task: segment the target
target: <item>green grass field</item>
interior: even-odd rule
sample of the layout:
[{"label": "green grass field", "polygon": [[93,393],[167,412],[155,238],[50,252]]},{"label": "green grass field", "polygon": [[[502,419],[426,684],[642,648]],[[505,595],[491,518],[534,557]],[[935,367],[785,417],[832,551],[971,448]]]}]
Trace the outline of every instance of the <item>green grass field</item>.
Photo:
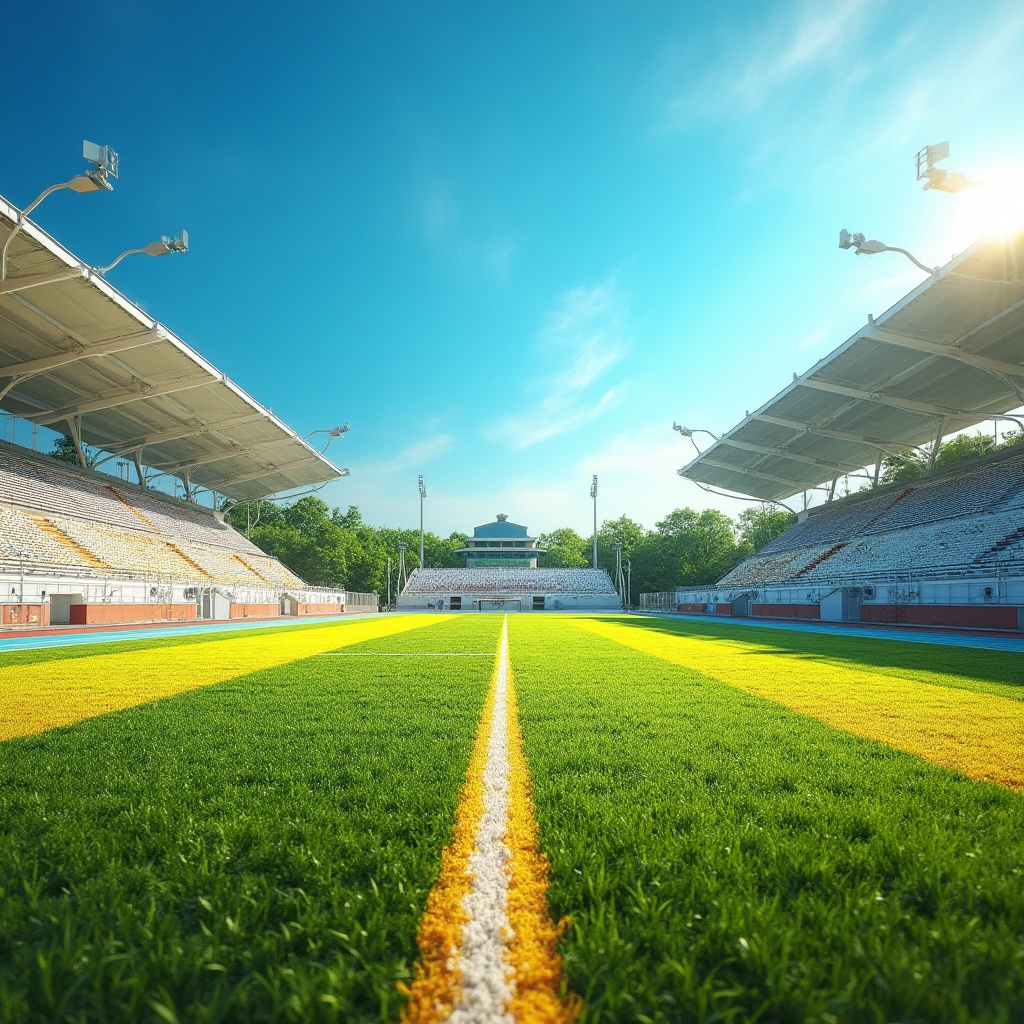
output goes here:
[{"label": "green grass field", "polygon": [[[0,744],[0,1021],[361,1021],[398,1019],[416,955],[415,929],[448,841],[492,667],[491,657],[427,657],[448,654],[494,654],[502,617],[463,615],[311,657]],[[583,999],[583,1021],[1018,1021],[1024,1018],[1024,794],[965,776],[591,631],[582,617],[510,615],[510,653],[543,848],[551,861],[551,912],[572,918],[560,944],[570,985]],[[783,678],[788,666],[822,663],[853,678],[862,669],[1003,703],[1024,696],[1024,656],[758,629],[621,618],[642,637],[698,638],[734,659],[767,645]],[[0,665],[66,662],[69,676],[88,675],[91,658],[164,648],[170,673],[181,644],[218,642],[206,638],[18,654]]]}]

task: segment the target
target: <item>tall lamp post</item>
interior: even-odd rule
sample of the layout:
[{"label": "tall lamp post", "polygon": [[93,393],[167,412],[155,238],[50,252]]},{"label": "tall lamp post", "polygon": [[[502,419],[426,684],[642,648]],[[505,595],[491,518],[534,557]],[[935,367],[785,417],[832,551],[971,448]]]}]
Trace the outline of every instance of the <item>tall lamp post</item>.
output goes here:
[{"label": "tall lamp post", "polygon": [[404,542],[399,542],[397,546],[399,558],[398,569],[398,574],[396,588],[396,597],[400,595],[406,581],[406,575],[405,552],[408,545]]},{"label": "tall lamp post", "polygon": [[590,491],[590,495],[593,500],[593,520],[594,524],[593,531],[593,568],[597,570],[598,564],[598,545],[597,522],[597,508],[598,476],[594,474],[592,480],[592,485]]},{"label": "tall lamp post", "polygon": [[424,500],[427,495],[423,476],[421,473],[418,478],[418,483],[420,499],[420,537],[419,556],[420,568],[424,568]]}]

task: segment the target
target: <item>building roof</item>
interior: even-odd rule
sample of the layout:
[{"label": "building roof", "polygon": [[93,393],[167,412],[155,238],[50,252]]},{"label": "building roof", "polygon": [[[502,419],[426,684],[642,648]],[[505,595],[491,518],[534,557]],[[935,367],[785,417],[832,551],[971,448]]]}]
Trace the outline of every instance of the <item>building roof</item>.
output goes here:
[{"label": "building roof", "polygon": [[679,472],[690,479],[725,490],[769,500],[779,500],[874,463],[879,456],[927,444],[939,434],[949,434],[1024,405],[1024,229],[1009,238],[986,238],[951,260],[881,316],[868,322],[826,357],[726,433]]},{"label": "building roof", "polygon": [[482,525],[474,528],[474,538],[503,539],[529,539],[527,527],[507,521],[507,516],[499,513],[495,522]]},{"label": "building roof", "polygon": [[[66,431],[68,418],[81,416],[81,440],[106,452],[130,455],[141,448],[144,464],[179,475],[189,472],[191,481],[239,501],[325,482],[342,475],[340,470],[172,332],[144,312],[31,221],[27,221],[11,243],[7,281],[0,282],[0,408],[35,423]],[[7,240],[20,212],[0,197],[0,246]]]}]

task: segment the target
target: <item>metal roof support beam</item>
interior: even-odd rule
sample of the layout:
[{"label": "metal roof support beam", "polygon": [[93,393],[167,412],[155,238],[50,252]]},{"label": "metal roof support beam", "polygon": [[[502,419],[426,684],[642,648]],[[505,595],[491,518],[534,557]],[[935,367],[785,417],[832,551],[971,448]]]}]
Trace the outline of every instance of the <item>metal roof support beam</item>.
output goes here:
[{"label": "metal roof support beam", "polygon": [[217,378],[205,374],[200,377],[189,378],[158,386],[140,386],[137,390],[125,391],[78,405],[29,415],[22,418],[43,425],[67,418],[72,415],[98,411],[206,385],[214,382]]},{"label": "metal roof support beam", "polygon": [[73,350],[44,357],[8,366],[0,367],[0,376],[9,377],[25,377],[56,368],[84,359],[109,355],[115,353],[152,344],[166,339],[167,335],[159,326],[152,329],[116,338],[90,345],[77,344]]},{"label": "metal roof support beam", "polygon": [[68,417],[66,421],[69,428],[69,433],[75,448],[80,464],[84,468],[89,468],[82,444],[81,437],[81,415],[73,415]]},{"label": "metal roof support beam", "polygon": [[0,295],[20,292],[31,288],[79,278],[87,277],[90,269],[81,266],[45,274],[28,275],[0,281]]},{"label": "metal roof support beam", "polygon": [[889,395],[878,391],[873,391],[836,384],[811,378],[799,380],[798,385],[847,397],[863,399],[911,412],[915,412],[931,417],[939,416],[964,418],[971,420],[978,418],[980,414],[967,410],[961,410]]},{"label": "metal roof support beam", "polygon": [[941,447],[945,429],[945,419],[941,419],[937,422],[935,437],[929,456],[928,471],[931,472],[935,467],[938,454]]},{"label": "metal roof support beam", "polygon": [[226,480],[219,481],[218,485],[223,493],[225,488],[263,477],[287,473],[289,470],[303,466],[308,466],[312,463],[307,458],[278,466],[271,466],[257,472],[253,472]]},{"label": "metal roof support beam", "polygon": [[[703,456],[684,468],[683,475],[688,475],[687,471],[695,464],[707,465],[734,473],[752,476],[790,488],[800,489],[804,486],[791,479],[786,479],[758,471],[753,471]],[[795,493],[791,489],[790,493]],[[745,493],[741,491],[736,493]]]},{"label": "metal roof support beam", "polygon": [[955,360],[978,369],[997,374],[1024,377],[1024,366],[1017,364],[965,352],[954,345],[945,345],[910,337],[881,328],[876,324],[871,324],[859,333],[860,337],[878,342]]},{"label": "metal roof support beam", "polygon": [[888,454],[896,454],[901,451],[918,446],[898,439],[886,439],[823,427],[762,413],[756,413],[751,418],[775,425],[789,428],[800,433],[809,433],[868,446]]},{"label": "metal roof support beam", "polygon": [[169,475],[177,475],[179,471],[190,470],[200,466],[238,456],[243,456],[270,448],[277,447],[290,443],[292,439],[288,437],[268,441],[211,454],[183,462],[174,462],[152,463],[153,468],[165,469]]},{"label": "metal roof support beam", "polygon": [[265,420],[263,414],[253,413],[205,422],[198,421],[188,425],[132,439],[120,445],[113,446],[107,449],[111,454],[103,458],[97,465],[110,459],[141,450],[149,446],[216,431],[229,427]]},{"label": "metal roof support beam", "polygon": [[743,450],[757,453],[761,453],[802,463],[826,468],[833,471],[838,470],[844,473],[857,471],[863,468],[860,464],[840,463],[828,460],[821,460],[793,453],[784,448],[760,445],[739,441],[729,437],[723,437],[721,443]]}]

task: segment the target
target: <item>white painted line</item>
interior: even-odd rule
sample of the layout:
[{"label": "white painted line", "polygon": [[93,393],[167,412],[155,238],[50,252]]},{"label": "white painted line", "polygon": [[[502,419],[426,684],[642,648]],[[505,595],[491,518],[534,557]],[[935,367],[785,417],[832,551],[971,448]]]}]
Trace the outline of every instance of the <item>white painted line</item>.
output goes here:
[{"label": "white painted line", "polygon": [[461,902],[469,920],[463,925],[462,945],[457,959],[462,982],[460,998],[448,1020],[448,1024],[510,1024],[509,1005],[514,993],[514,970],[506,961],[508,940],[511,930],[507,915],[508,881],[507,867],[511,854],[505,842],[509,811],[510,765],[508,747],[508,716],[507,712],[508,652],[506,615],[501,636],[495,693],[483,780],[483,814],[478,826],[468,866],[472,878],[470,889]]},{"label": "white painted line", "polygon": [[452,657],[477,657],[493,659],[493,652],[480,653],[472,652],[368,652],[361,653],[331,652],[324,652],[314,656],[321,657]]}]

